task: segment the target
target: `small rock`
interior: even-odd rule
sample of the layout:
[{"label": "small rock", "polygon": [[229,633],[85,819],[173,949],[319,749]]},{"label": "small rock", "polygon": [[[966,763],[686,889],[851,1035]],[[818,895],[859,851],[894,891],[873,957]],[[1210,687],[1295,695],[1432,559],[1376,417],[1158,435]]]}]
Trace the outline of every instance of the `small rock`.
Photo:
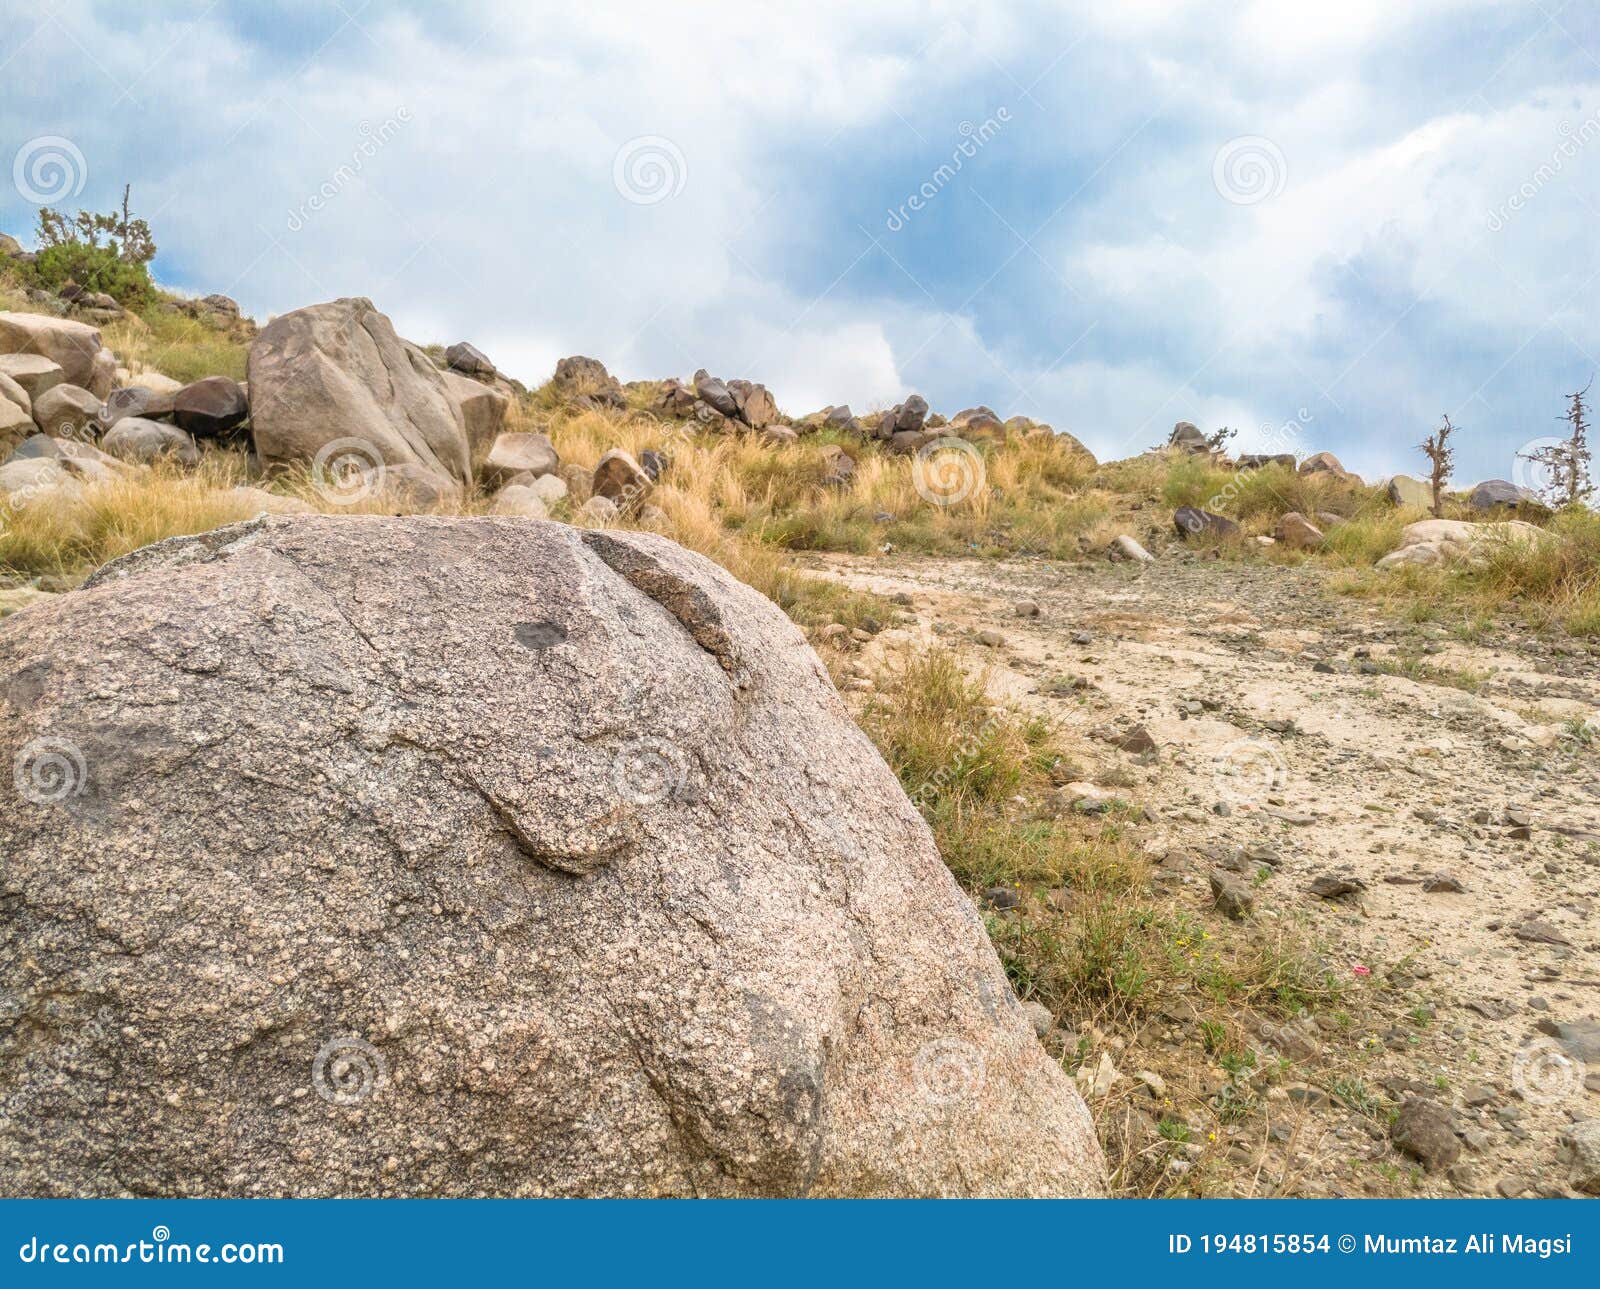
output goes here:
[{"label": "small rock", "polygon": [[1332,899],[1366,890],[1365,883],[1353,875],[1320,875],[1311,882],[1309,889],[1312,894],[1323,899]]},{"label": "small rock", "polygon": [[986,629],[979,632],[977,638],[979,643],[987,647],[996,648],[1003,647],[1006,642],[1005,637],[998,631]]},{"label": "small rock", "polygon": [[1448,1107],[1430,1098],[1409,1094],[1405,1098],[1390,1131],[1392,1143],[1404,1153],[1418,1160],[1430,1171],[1443,1171],[1458,1161],[1461,1151],[1453,1117]]},{"label": "small rock", "polygon": [[1038,618],[1041,614],[1041,609],[1038,603],[1032,600],[1021,600],[1014,605],[1016,616],[1026,618]]},{"label": "small rock", "polygon": [[1254,905],[1254,894],[1250,886],[1239,877],[1221,868],[1211,870],[1209,881],[1216,908],[1232,920],[1242,920],[1252,913]]}]

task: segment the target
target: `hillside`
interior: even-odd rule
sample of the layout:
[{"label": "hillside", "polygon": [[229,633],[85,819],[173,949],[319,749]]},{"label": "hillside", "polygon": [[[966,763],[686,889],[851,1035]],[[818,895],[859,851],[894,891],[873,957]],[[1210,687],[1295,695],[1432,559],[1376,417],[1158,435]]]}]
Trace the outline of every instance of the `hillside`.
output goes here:
[{"label": "hillside", "polygon": [[[981,407],[938,413],[914,395],[895,407],[781,412],[761,385],[704,374],[622,385],[594,358],[572,358],[530,389],[467,344],[396,347],[419,389],[455,415],[466,444],[456,472],[377,448],[361,431],[308,446],[293,439],[317,412],[269,403],[267,391],[316,384],[286,365],[293,314],[259,329],[224,298],[160,298],[125,311],[115,300],[45,294],[15,273],[0,283],[0,315],[82,323],[114,357],[85,365],[85,385],[45,375],[25,343],[6,344],[29,406],[1,427],[0,613],[28,613],[77,587],[99,567],[153,543],[273,513],[495,515],[661,534],[710,558],[788,613],[932,830],[945,863],[973,902],[1049,1057],[1077,1079],[1122,1194],[1567,1194],[1583,1180],[1566,1169],[1565,1133],[1600,1109],[1596,920],[1600,862],[1600,517],[1579,506],[1553,511],[1508,483],[1449,494],[1433,520],[1413,480],[1363,482],[1325,452],[1246,461],[1184,422],[1164,445],[1127,460],[1099,463],[1071,436]],[[359,335],[324,344],[370,365]]]}]

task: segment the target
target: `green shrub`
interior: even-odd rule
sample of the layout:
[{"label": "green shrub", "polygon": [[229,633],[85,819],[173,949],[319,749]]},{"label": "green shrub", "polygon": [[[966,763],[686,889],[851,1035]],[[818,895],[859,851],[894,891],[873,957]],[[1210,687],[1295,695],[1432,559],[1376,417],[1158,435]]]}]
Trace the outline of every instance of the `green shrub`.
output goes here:
[{"label": "green shrub", "polygon": [[110,295],[126,308],[138,311],[155,301],[154,289],[145,265],[121,259],[113,249],[76,242],[69,242],[43,248],[32,267],[38,284],[47,290],[58,291],[70,281],[92,291]]}]

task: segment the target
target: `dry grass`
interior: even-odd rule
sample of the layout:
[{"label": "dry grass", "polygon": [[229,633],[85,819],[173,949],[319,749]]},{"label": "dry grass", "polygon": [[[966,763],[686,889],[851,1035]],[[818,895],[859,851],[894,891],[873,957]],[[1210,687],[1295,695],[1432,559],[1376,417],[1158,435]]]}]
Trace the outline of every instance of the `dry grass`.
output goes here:
[{"label": "dry grass", "polygon": [[[1265,1113],[1264,1087],[1286,1071],[1258,1065],[1256,1031],[1262,1021],[1335,1006],[1342,995],[1304,928],[1289,918],[1237,926],[1191,912],[1157,893],[1149,860],[1131,838],[1132,805],[1097,817],[1075,813],[1055,785],[1078,772],[1061,733],[1045,722],[988,702],[982,678],[968,677],[950,652],[936,651],[908,658],[879,678],[877,693],[864,707],[861,721],[922,811],[954,876],[981,904],[995,887],[1016,891],[1017,907],[985,914],[988,931],[1019,997],[1045,1004],[1066,1030],[1046,1042],[1070,1071],[1103,1052],[1094,1036],[1103,1030],[1135,1041],[1177,1006],[1185,1017],[1188,1044],[1142,1051],[1138,1059],[1159,1070],[1166,1089],[1164,1106],[1125,1079],[1115,1096],[1090,1100],[1120,1194],[1201,1193],[1236,1187],[1237,1168],[1198,1169],[1181,1180],[1164,1169],[1172,1146],[1190,1141],[1190,1120],[1220,1127]],[[1221,1095],[1207,1090],[1207,1076],[1219,1066],[1230,1079]],[[1155,1125],[1174,1125],[1165,1142]]]}]

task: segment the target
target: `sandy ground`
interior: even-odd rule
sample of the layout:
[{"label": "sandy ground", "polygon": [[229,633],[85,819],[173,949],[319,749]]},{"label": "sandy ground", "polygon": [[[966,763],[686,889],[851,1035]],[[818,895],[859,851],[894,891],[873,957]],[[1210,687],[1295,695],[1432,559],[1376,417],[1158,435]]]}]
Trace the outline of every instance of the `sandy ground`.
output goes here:
[{"label": "sandy ground", "polygon": [[[906,620],[873,640],[869,656],[941,642],[988,671],[991,693],[1046,713],[1079,737],[1086,761],[1152,814],[1139,831],[1166,895],[1216,921],[1208,877],[1217,855],[1265,842],[1282,860],[1257,891],[1256,918],[1279,919],[1321,944],[1334,971],[1350,974],[1353,1017],[1310,1023],[1294,1130],[1225,1132],[1210,1155],[1226,1147],[1237,1193],[1567,1194],[1559,1137],[1571,1121],[1600,1117],[1600,1051],[1574,1052],[1540,1030],[1600,1017],[1600,739],[1581,735],[1587,721],[1600,736],[1600,657],[1509,632],[1463,641],[1439,625],[1399,623],[1370,605],[1325,594],[1317,571],[1169,557],[1151,566],[820,557],[810,567],[880,594],[910,596]],[[1440,1102],[1453,1117],[1461,1157],[1425,1169],[1390,1143],[1388,1119],[1408,1093]],[[1145,726],[1159,750],[1142,760],[1105,742],[1104,731]],[[1174,1040],[1159,1023],[1116,1053],[1121,1068],[1139,1060],[1138,1044]],[[1361,889],[1326,899],[1309,889],[1319,876],[1354,878]],[[1334,1085],[1370,1090],[1373,1103],[1317,1093]],[[1018,616],[1023,601],[1038,604],[1038,617]]]}]

